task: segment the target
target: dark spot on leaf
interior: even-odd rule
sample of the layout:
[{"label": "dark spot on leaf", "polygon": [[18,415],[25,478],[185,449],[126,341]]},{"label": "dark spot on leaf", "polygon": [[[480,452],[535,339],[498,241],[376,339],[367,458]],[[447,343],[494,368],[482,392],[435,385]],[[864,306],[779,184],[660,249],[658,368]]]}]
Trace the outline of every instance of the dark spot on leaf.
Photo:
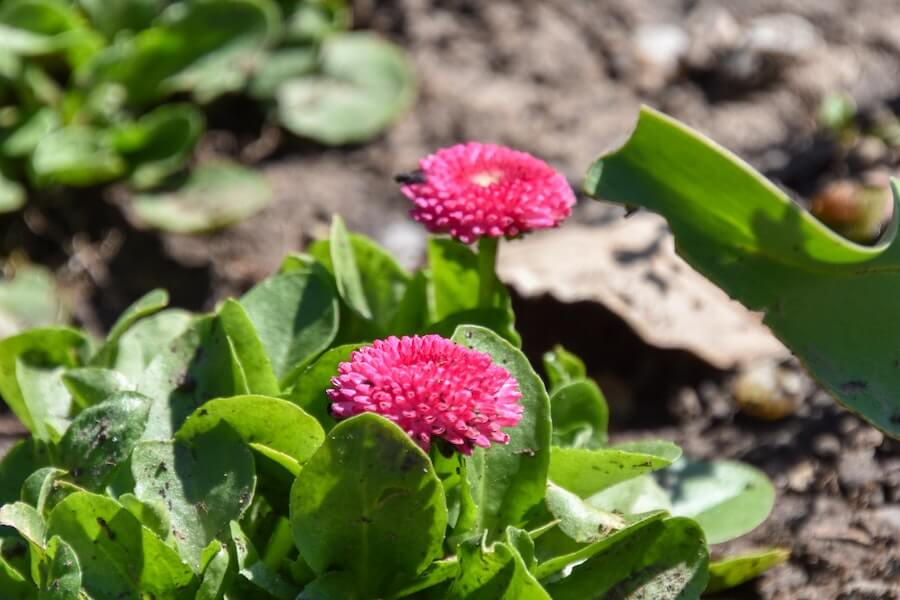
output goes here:
[{"label": "dark spot on leaf", "polygon": [[108,523],[101,517],[97,517],[96,521],[101,528],[107,535],[109,539],[115,541],[116,537],[115,533],[110,529]]},{"label": "dark spot on leaf", "polygon": [[198,414],[202,417],[202,416],[206,416],[208,415],[208,411],[205,409],[201,409]]},{"label": "dark spot on leaf", "polygon": [[861,393],[868,389],[868,385],[867,382],[860,380],[850,380],[840,385],[841,391],[850,394]]},{"label": "dark spot on leaf", "polygon": [[366,524],[370,524],[373,522],[372,519],[369,518],[364,515],[363,515],[361,516],[360,517],[360,521]]}]

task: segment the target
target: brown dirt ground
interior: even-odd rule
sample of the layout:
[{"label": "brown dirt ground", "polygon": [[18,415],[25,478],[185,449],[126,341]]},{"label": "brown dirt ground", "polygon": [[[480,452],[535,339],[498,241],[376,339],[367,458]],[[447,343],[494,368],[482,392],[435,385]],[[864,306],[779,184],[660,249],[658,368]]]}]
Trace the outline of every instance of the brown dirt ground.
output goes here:
[{"label": "brown dirt ground", "polygon": [[[78,205],[53,195],[33,201],[23,215],[2,219],[4,254],[21,247],[32,259],[55,268],[72,302],[76,319],[91,330],[102,331],[129,302],[156,285],[170,289],[174,304],[196,309],[210,308],[222,297],[240,292],[275,269],[282,256],[323,232],[332,212],[340,212],[352,228],[367,233],[415,263],[421,253],[422,233],[406,224],[405,205],[390,176],[414,166],[420,156],[441,146],[472,138],[525,148],[553,163],[576,183],[594,157],[626,135],[643,100],[701,129],[792,189],[805,194],[842,169],[834,149],[816,133],[815,112],[823,94],[832,91],[850,92],[862,109],[880,110],[900,99],[900,9],[895,0],[777,0],[704,2],[700,0],[608,0],[589,2],[562,0],[356,0],[357,26],[377,29],[409,49],[420,76],[420,93],[416,108],[381,138],[362,146],[330,150],[287,139],[259,165],[274,188],[276,200],[260,214],[231,229],[205,237],[161,235],[134,228],[125,216],[128,199],[118,190],[90,190],[79,195]],[[728,548],[781,545],[793,550],[791,561],[727,596],[743,598],[789,598],[900,599],[900,443],[885,438],[812,388],[798,413],[777,423],[761,423],[735,413],[726,377],[686,354],[647,347],[618,319],[597,305],[562,306],[548,299],[519,303],[521,328],[533,358],[557,340],[580,352],[616,397],[630,398],[615,426],[619,436],[659,435],[681,443],[692,458],[735,457],[762,467],[775,481],[780,494],[770,521]],[[715,18],[724,9],[743,31],[758,16],[785,13],[802,16],[818,35],[812,49],[780,49],[751,68],[709,59],[716,39],[730,35]],[[234,115],[247,113],[241,103],[226,101],[213,108],[203,152],[238,155],[264,131],[262,118],[233,129]],[[670,70],[635,47],[639,31],[651,31],[659,41],[658,23],[676,25],[691,45],[682,66]],[[8,422],[0,438],[12,436]]]}]

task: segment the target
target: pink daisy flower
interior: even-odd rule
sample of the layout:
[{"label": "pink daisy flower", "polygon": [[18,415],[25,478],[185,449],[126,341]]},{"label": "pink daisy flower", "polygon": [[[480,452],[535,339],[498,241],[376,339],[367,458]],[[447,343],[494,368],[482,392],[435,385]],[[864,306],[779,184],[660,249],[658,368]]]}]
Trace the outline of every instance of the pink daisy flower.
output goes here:
[{"label": "pink daisy flower", "polygon": [[517,381],[506,369],[493,363],[489,355],[459,345],[438,335],[425,335],[379,340],[352,353],[350,361],[339,364],[339,374],[332,379],[332,388],[327,392],[332,402],[331,411],[334,418],[343,419],[365,412],[375,412],[396,423],[427,451],[434,437],[442,437],[464,454],[469,455],[475,446],[486,448],[493,443],[507,444],[510,438],[501,428],[515,426],[521,418],[523,408],[519,402],[521,395]]},{"label": "pink daisy flower", "polygon": [[576,198],[565,178],[546,163],[526,153],[501,146],[471,142],[439,150],[420,161],[420,171],[398,177],[403,193],[415,204],[410,216],[434,233],[448,233],[464,243],[471,243],[484,236],[510,238],[530,231],[556,226],[570,214]]}]

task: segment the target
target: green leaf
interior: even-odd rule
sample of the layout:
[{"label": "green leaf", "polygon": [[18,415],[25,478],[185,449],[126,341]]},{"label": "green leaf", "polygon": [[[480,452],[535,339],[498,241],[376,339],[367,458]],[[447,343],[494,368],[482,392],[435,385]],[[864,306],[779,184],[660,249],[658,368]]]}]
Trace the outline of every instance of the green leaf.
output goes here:
[{"label": "green leaf", "polygon": [[[430,274],[429,301],[433,322],[440,321],[456,313],[485,307],[479,305],[478,293],[480,284],[478,257],[470,248],[452,239],[433,237],[429,239],[427,251]],[[503,310],[512,310],[508,293],[503,285],[498,282],[492,288],[494,295],[490,307]]]},{"label": "green leaf", "polygon": [[142,319],[124,333],[110,356],[99,353],[91,359],[91,365],[110,367],[122,373],[129,381],[136,382],[142,379],[142,375],[153,359],[185,331],[194,320],[193,315],[186,311],[178,309],[168,309]]},{"label": "green leaf", "polygon": [[430,324],[423,328],[425,333],[434,333],[446,337],[451,336],[458,327],[466,325],[479,326],[493,331],[512,344],[517,348],[521,346],[521,337],[514,327],[514,315],[511,309],[471,309],[454,313],[442,320]]},{"label": "green leaf", "polygon": [[193,170],[177,188],[135,195],[132,207],[137,218],[144,223],[168,232],[188,234],[210,232],[247,218],[263,209],[272,200],[272,192],[262,175],[233,163],[223,161],[205,164]]},{"label": "green leaf", "polygon": [[624,526],[618,529],[609,529],[604,537],[597,531],[596,541],[588,544],[576,543],[573,539],[557,528],[551,529],[536,541],[536,552],[543,560],[533,570],[538,580],[543,580],[573,565],[579,564],[635,535],[648,525],[664,519],[669,516],[663,511],[654,511],[641,514],[623,516]]},{"label": "green leaf", "polygon": [[91,490],[102,490],[110,481],[116,469],[128,459],[145,430],[152,400],[134,392],[116,393],[108,399],[86,409],[78,415],[67,430],[60,443],[60,452],[65,467],[70,470],[73,480],[80,485]]},{"label": "green leaf", "polygon": [[351,10],[343,0],[318,0],[311,2],[301,0],[286,1],[282,0],[286,16],[285,40],[294,43],[308,44],[321,41],[332,34],[349,28],[351,24]]},{"label": "green leaf", "polygon": [[211,400],[195,411],[184,423],[176,435],[176,439],[188,443],[198,436],[212,430],[222,422],[228,423],[244,442],[277,462],[283,462],[284,456],[291,460],[285,465],[295,476],[300,470],[300,465],[305,464],[325,439],[325,434],[318,421],[287,400],[262,396],[247,395]]},{"label": "green leaf", "polygon": [[684,600],[698,598],[704,589],[708,578],[708,554],[702,530],[693,521],[683,518],[671,518],[664,520],[655,520],[643,526],[637,531],[610,545],[603,551],[575,567],[568,576],[546,585],[546,589],[555,600],[614,597],[632,600],[647,598],[660,598]]},{"label": "green leaf", "polygon": [[304,409],[307,413],[316,418],[326,431],[330,430],[336,422],[331,416],[329,410],[330,400],[325,392],[331,387],[331,379],[337,375],[339,363],[350,361],[351,353],[364,345],[362,344],[348,344],[331,348],[321,355],[298,375],[289,399]]},{"label": "green leaf", "polygon": [[604,489],[631,478],[670,466],[680,453],[678,446],[665,442],[657,442],[658,446],[652,445],[631,446],[627,445],[612,448],[598,449],[570,448],[553,448],[550,463],[549,477],[554,483],[583,498],[590,496]]},{"label": "green leaf", "polygon": [[706,589],[707,593],[716,592],[735,587],[752,579],[764,572],[786,561],[790,555],[790,551],[782,548],[771,548],[766,550],[728,557],[724,559],[709,563],[709,570],[710,577]]},{"label": "green leaf", "polygon": [[411,279],[410,275],[400,266],[388,252],[366,237],[348,232],[341,218],[335,214],[332,223],[330,240],[316,242],[307,251],[320,260],[334,275],[339,294],[345,304],[366,320],[373,321],[382,334],[388,329],[401,303]]},{"label": "green leaf", "polygon": [[10,158],[25,158],[33,152],[44,137],[62,125],[60,117],[52,107],[44,106],[34,110],[23,117],[11,132],[2,137],[0,144],[0,154]]},{"label": "green leaf", "polygon": [[191,156],[204,127],[204,118],[201,112],[190,104],[169,104],[162,106],[143,116],[135,123],[120,126],[113,133],[115,149],[125,158],[131,168],[130,182],[138,189],[146,189],[162,184],[167,178],[183,169]]},{"label": "green leaf", "polygon": [[206,399],[198,394],[198,373],[203,371],[205,367],[204,359],[211,358],[203,351],[203,347],[210,337],[212,318],[204,317],[193,321],[184,332],[165,346],[149,363],[143,370],[137,383],[137,391],[153,400],[144,437],[149,440],[169,440],[181,424],[194,409]]},{"label": "green leaf", "polygon": [[[66,320],[67,310],[62,300],[54,278],[51,272],[41,267],[27,266],[16,270],[15,276],[11,279],[0,282],[0,339],[8,337],[24,329],[49,325]],[[2,188],[2,175],[0,175],[0,188]],[[0,212],[2,212],[2,199],[0,199]]]},{"label": "green leaf", "polygon": [[559,527],[561,531],[578,543],[593,543],[608,536],[610,532],[624,528],[626,523],[622,517],[607,511],[598,509],[588,504],[576,495],[548,481],[546,501],[548,510],[559,522]]},{"label": "green leaf", "polygon": [[23,502],[16,502],[0,506],[0,524],[13,528],[32,545],[41,549],[45,548],[46,525],[42,516],[34,507]]},{"label": "green leaf", "polygon": [[279,385],[268,357],[249,316],[241,304],[230,298],[223,303],[218,316],[221,325],[231,344],[236,359],[246,380],[248,391],[255,394],[268,395],[275,395],[279,393]]},{"label": "green leaf", "polygon": [[216,428],[192,437],[190,444],[172,441],[151,441],[139,443],[133,454],[131,462],[135,485],[135,496],[144,501],[162,500],[169,509],[173,532],[180,555],[195,568],[199,567],[201,553],[210,542],[227,530],[229,521],[240,517],[249,505],[254,493],[256,480],[252,455],[231,427],[221,422]]},{"label": "green leaf", "polygon": [[24,483],[33,472],[49,464],[46,447],[37,443],[32,437],[17,442],[8,450],[0,463],[0,505],[12,502],[20,498],[20,491]]},{"label": "green leaf", "polygon": [[513,598],[525,600],[550,600],[550,597],[534,576],[530,573],[522,557],[514,546],[508,542],[496,542],[489,546],[478,540],[471,540],[459,546],[460,573],[450,588],[446,597],[455,600],[489,600],[499,598]]},{"label": "green leaf", "polygon": [[79,26],[76,13],[64,3],[52,0],[21,0],[12,2],[5,2],[0,9],[0,50],[8,50],[21,55],[39,55],[61,50],[74,41],[72,33]]},{"label": "green leaf", "polygon": [[295,78],[284,81],[278,89],[278,115],[283,126],[295,134],[326,144],[335,145],[362,142],[377,135],[411,106],[415,93],[415,77],[410,63],[400,48],[371,34],[355,32],[330,36],[322,45],[318,75]]},{"label": "green leaf", "polygon": [[284,81],[302,77],[310,74],[316,69],[318,62],[318,52],[314,47],[305,46],[294,48],[285,48],[269,53],[263,61],[257,67],[249,84],[248,92],[252,97],[262,100],[271,100],[275,98],[279,88]]},{"label": "green leaf", "polygon": [[108,135],[97,129],[84,125],[71,125],[65,128],[54,131],[40,141],[31,158],[31,167],[38,186],[57,184],[72,186],[87,186],[104,183],[121,177],[127,171],[127,165],[123,158],[116,152]]},{"label": "green leaf", "polygon": [[118,501],[125,509],[139,520],[143,526],[149,529],[168,545],[174,546],[174,537],[172,533],[171,522],[166,504],[160,501],[142,501],[133,494],[126,493],[119,496]]},{"label": "green leaf", "polygon": [[764,473],[748,465],[734,461],[702,462],[682,461],[658,476],[660,483],[668,491],[672,501],[672,514],[693,518],[703,528],[709,543],[721,543],[749,532],[765,520],[774,505],[775,489]]},{"label": "green leaf", "polygon": [[278,600],[295,600],[300,590],[276,572],[270,569],[260,558],[256,549],[241,529],[237,522],[233,521],[230,524],[230,532],[235,554],[239,574],[255,586]]},{"label": "green leaf", "polygon": [[149,104],[171,93],[181,91],[191,92],[199,102],[210,101],[222,93],[239,89],[244,85],[249,67],[260,58],[261,50],[278,34],[277,9],[269,0],[203,0],[183,4],[162,14],[155,25],[132,36],[120,36],[79,74],[82,85],[93,86],[106,82],[119,83],[128,92],[128,105],[139,106]]},{"label": "green leaf", "polygon": [[48,543],[46,552],[49,564],[39,595],[39,600],[79,600],[82,580],[81,568],[77,556],[72,548],[58,536],[53,536]]},{"label": "green leaf", "polygon": [[55,494],[57,482],[67,475],[66,471],[53,467],[43,467],[30,474],[23,483],[21,491],[21,500],[34,507],[43,516],[51,509],[55,499],[60,499]]},{"label": "green leaf", "polygon": [[169,0],[78,0],[78,3],[91,21],[92,25],[109,39],[113,39],[117,33],[126,30],[136,32],[147,28]]},{"label": "green leaf", "polygon": [[476,448],[467,460],[467,473],[473,498],[478,508],[474,525],[476,531],[488,531],[488,538],[497,537],[508,525],[517,526],[524,525],[533,510],[541,506],[545,493],[550,455],[551,428],[549,400],[543,384],[524,355],[510,344],[491,331],[480,327],[461,326],[453,336],[453,342],[489,354],[495,363],[507,369],[518,382],[524,414],[517,426],[506,430],[511,439],[507,445],[495,444],[488,449]]},{"label": "green leaf", "polygon": [[75,330],[63,328],[39,328],[0,341],[0,394],[10,408],[27,428],[35,433],[40,432],[41,439],[47,439],[48,433],[44,420],[48,415],[48,411],[58,414],[68,414],[69,401],[68,392],[63,388],[64,396],[58,394],[56,398],[35,396],[31,393],[39,391],[41,374],[52,378],[45,368],[37,373],[27,372],[27,385],[21,386],[18,376],[18,365],[23,364],[20,359],[27,358],[26,370],[36,362],[45,365],[57,365],[70,368],[77,366],[79,353],[83,350],[87,342],[86,338]]},{"label": "green leaf", "polygon": [[607,442],[608,408],[601,391],[593,381],[584,379],[561,385],[551,394],[550,401],[553,429],[552,439],[554,446],[595,449],[604,446]]},{"label": "green leaf", "polygon": [[344,573],[338,572],[326,572],[305,586],[299,596],[297,596],[297,600],[357,600],[360,598],[354,586],[354,582],[347,577]]},{"label": "green leaf", "polygon": [[84,367],[66,370],[62,376],[62,381],[78,405],[84,408],[100,403],[114,393],[134,391],[134,384],[130,383],[125,376],[117,371],[93,367]]},{"label": "green leaf", "polygon": [[552,393],[563,385],[587,378],[585,365],[579,357],[558,345],[551,350],[545,353],[542,358],[550,389]]},{"label": "green leaf", "polygon": [[35,425],[33,432],[36,438],[46,442],[56,442],[69,425],[69,419],[72,409],[72,398],[60,377],[66,368],[50,364],[44,355],[32,354],[20,356],[16,360],[16,376],[27,410]]},{"label": "green leaf", "polygon": [[337,332],[338,322],[338,306],[331,285],[319,275],[311,272],[296,272],[273,277],[257,285],[239,300],[254,325],[279,380],[283,383],[290,382],[303,366],[320,353],[329,347]]},{"label": "green leaf", "polygon": [[435,561],[409,585],[397,592],[396,597],[399,598],[410,596],[416,593],[441,584],[455,578],[459,575],[460,567],[457,556],[452,556],[445,559]]},{"label": "green leaf", "polygon": [[[661,114],[644,107],[636,130],[625,146],[595,164],[587,176],[584,189],[593,196],[645,207],[663,214],[674,233],[679,253],[694,267],[752,310],[764,312],[766,324],[840,402],[892,436],[900,436],[900,372],[894,340],[900,338],[897,297],[900,245],[894,240],[900,208],[881,241],[873,247],[859,246],[830,231],[749,166],[699,134]],[[894,182],[895,204],[900,195]]]},{"label": "green leaf", "polygon": [[302,470],[292,489],[290,511],[295,541],[305,561],[319,575],[328,570],[342,570],[352,577],[361,596],[374,597],[386,594],[409,582],[440,555],[447,521],[447,509],[442,487],[427,456],[399,427],[379,415],[364,413],[343,421],[331,430],[325,442]]},{"label": "green leaf", "polygon": [[0,213],[13,212],[19,210],[25,203],[27,198],[24,188],[18,183],[9,178],[0,170]]},{"label": "green leaf", "polygon": [[37,597],[37,590],[34,585],[21,574],[14,566],[9,563],[0,554],[0,589],[2,589],[8,600],[35,600]]},{"label": "green leaf", "polygon": [[230,555],[227,547],[217,540],[213,540],[205,550],[201,559],[201,563],[203,578],[195,600],[222,600],[224,594],[231,582],[229,575]]},{"label": "green leaf", "polygon": [[589,504],[598,508],[623,514],[635,514],[660,509],[671,512],[671,500],[667,492],[661,488],[652,475],[644,475],[618,483],[590,496],[587,500]]},{"label": "green leaf", "polygon": [[155,313],[163,309],[168,305],[169,299],[168,293],[162,289],[155,289],[140,298],[125,310],[119,317],[109,332],[107,339],[107,343],[114,344],[120,340],[123,334],[133,327],[138,321]]},{"label": "green leaf", "polygon": [[83,588],[92,598],[139,598],[142,594],[151,594],[155,597],[179,600],[192,598],[196,585],[196,579],[189,567],[181,562],[176,553],[112,498],[85,492],[76,492],[61,501],[49,515],[47,536],[58,536],[67,542],[77,556],[81,567]]}]

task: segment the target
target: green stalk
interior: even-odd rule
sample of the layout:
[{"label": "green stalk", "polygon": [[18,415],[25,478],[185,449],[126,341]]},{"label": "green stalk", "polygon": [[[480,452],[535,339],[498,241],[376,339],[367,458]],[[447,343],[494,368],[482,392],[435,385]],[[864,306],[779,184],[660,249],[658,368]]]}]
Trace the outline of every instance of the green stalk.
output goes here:
[{"label": "green stalk", "polygon": [[478,306],[481,308],[488,308],[492,307],[492,302],[495,290],[495,286],[497,281],[496,270],[497,255],[499,243],[499,238],[485,236],[480,238],[478,244],[479,288],[479,297]]}]

